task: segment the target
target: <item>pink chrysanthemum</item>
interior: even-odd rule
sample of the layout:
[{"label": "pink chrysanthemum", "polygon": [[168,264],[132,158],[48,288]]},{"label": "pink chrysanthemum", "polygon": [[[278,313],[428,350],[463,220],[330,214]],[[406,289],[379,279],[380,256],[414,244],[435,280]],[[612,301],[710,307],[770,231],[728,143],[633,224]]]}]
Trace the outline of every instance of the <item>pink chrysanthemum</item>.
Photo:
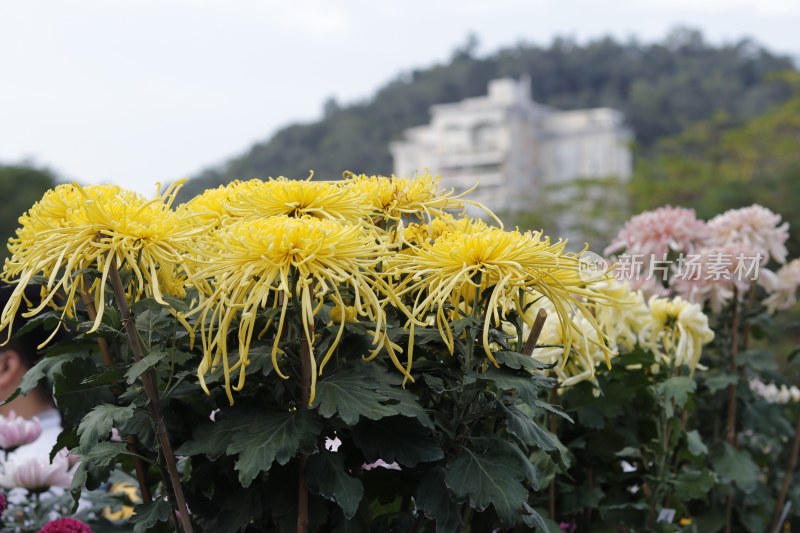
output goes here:
[{"label": "pink chrysanthemum", "polygon": [[780,310],[787,310],[797,302],[796,295],[797,290],[800,285],[800,259],[794,259],[785,265],[775,273],[768,270],[764,269],[758,279],[758,283],[767,290],[768,296],[762,302],[767,308],[770,313],[774,313]]},{"label": "pink chrysanthemum", "polygon": [[740,297],[749,289],[750,285],[759,275],[760,256],[738,246],[727,246],[725,247],[704,247],[691,254],[683,256],[675,266],[674,273],[670,280],[670,286],[676,293],[688,301],[702,305],[708,302],[713,313],[719,312],[737,293]]},{"label": "pink chrysanthemum", "polygon": [[85,523],[79,520],[71,518],[62,518],[46,523],[38,533],[93,533],[93,530]]},{"label": "pink chrysanthemum", "polygon": [[4,514],[7,507],[7,501],[4,493],[0,491],[0,520]]},{"label": "pink chrysanthemum", "polygon": [[667,206],[644,212],[631,218],[620,231],[605,251],[606,256],[624,249],[629,254],[641,254],[660,258],[671,251],[688,253],[693,251],[706,235],[706,225],[704,221],[697,219],[694,209]]},{"label": "pink chrysanthemum", "polygon": [[708,222],[709,238],[709,244],[719,246],[736,246],[754,252],[761,253],[763,257],[762,264],[766,264],[771,257],[781,264],[786,262],[787,251],[785,243],[788,239],[788,222],[781,223],[781,216],[762,206],[755,204],[748,207],[729,210],[715,217]]}]

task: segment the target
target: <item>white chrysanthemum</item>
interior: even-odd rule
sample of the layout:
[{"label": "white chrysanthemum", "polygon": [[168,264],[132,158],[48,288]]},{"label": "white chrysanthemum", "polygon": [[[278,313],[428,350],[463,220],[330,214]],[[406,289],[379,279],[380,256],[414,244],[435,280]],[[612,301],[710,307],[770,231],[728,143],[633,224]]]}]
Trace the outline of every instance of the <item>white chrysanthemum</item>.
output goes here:
[{"label": "white chrysanthemum", "polygon": [[[543,300],[541,304],[533,306],[538,314],[538,309],[545,309],[549,313],[537,343],[540,347],[533,350],[532,357],[540,362],[550,365],[555,365],[552,371],[558,380],[561,387],[568,387],[584,381],[596,382],[595,371],[597,366],[606,363],[609,351],[600,337],[596,328],[582,315],[574,315],[570,321],[571,337],[570,354],[566,358],[562,347],[565,343],[564,333],[565,329],[549,303]],[[610,356],[616,356],[617,352],[610,352]]]},{"label": "white chrysanthemum", "polygon": [[749,387],[751,391],[760,396],[766,401],[771,404],[781,404],[796,403],[800,402],[800,389],[793,385],[790,388],[785,385],[777,386],[773,383],[767,384],[756,378],[752,378],[749,382]]},{"label": "white chrysanthemum", "polygon": [[715,333],[708,327],[708,319],[698,304],[693,304],[679,297],[670,299],[655,297],[651,297],[648,303],[652,319],[640,332],[639,339],[641,344],[652,351],[660,361],[673,367],[688,366],[691,372],[698,367],[703,345],[712,341]]},{"label": "white chrysanthemum", "polygon": [[608,338],[620,348],[629,351],[634,348],[638,340],[638,332],[653,319],[641,291],[634,291],[629,283],[613,279],[592,285],[598,293],[605,294],[612,303],[595,305],[595,315],[598,323]]}]

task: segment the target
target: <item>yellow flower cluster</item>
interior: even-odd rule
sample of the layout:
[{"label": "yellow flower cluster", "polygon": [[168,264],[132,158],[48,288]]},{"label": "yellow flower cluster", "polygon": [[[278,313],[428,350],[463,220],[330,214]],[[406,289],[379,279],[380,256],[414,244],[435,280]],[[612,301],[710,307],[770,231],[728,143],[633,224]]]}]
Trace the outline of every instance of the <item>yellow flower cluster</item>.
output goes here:
[{"label": "yellow flower cluster", "polygon": [[[0,318],[0,331],[7,328],[10,339],[14,316],[24,297],[24,288],[38,276],[45,278],[42,304],[28,313],[36,315],[59,296],[64,313],[73,317],[79,296],[92,299],[98,314],[91,331],[97,330],[102,320],[105,306],[105,287],[110,269],[117,267],[130,271],[133,280],[128,290],[131,297],[151,296],[164,305],[163,294],[182,296],[184,283],[180,268],[184,252],[201,230],[186,224],[184,219],[171,209],[180,181],[153,200],[115,186],[103,185],[82,187],[75,184],[60,185],[46,193],[20,220],[20,227],[8,246],[11,256],[6,262],[3,273],[3,281],[16,283],[16,287]],[[101,276],[93,279],[83,274],[89,270],[99,271]]]},{"label": "yellow flower cluster", "polygon": [[[82,298],[93,298],[98,314],[93,330],[99,326],[105,305],[104,289],[111,268],[129,273],[128,297],[134,300],[148,295],[165,305],[164,293],[182,297],[190,286],[196,295],[191,310],[178,316],[194,337],[199,331],[204,353],[197,372],[205,391],[207,374],[221,368],[228,398],[233,403],[232,391],[243,389],[253,340],[271,330],[271,362],[280,377],[289,378],[281,366],[286,357],[297,357],[297,349],[286,352],[291,329],[306,347],[300,351],[312,371],[309,403],[314,402],[314,383],[340,345],[346,323],[359,319],[371,324],[372,358],[385,351],[406,379],[411,379],[414,329],[435,323],[451,354],[456,349],[452,321],[470,315],[482,318],[482,348],[488,360],[497,365],[489,335],[492,327],[501,327],[511,311],[527,318],[526,308],[533,298],[540,298],[551,308],[563,355],[592,344],[607,363],[613,352],[608,331],[595,319],[597,304],[616,300],[580,278],[579,254],[566,252],[564,240],[553,243],[539,232],[506,231],[464,215],[466,206],[488,210],[452,190],[440,190],[438,178],[426,174],[407,178],[347,174],[342,181],[289,180],[285,178],[239,181],[208,191],[172,210],[178,183],[152,201],[114,186],[61,185],[50,191],[20,219],[21,227],[8,245],[12,255],[4,271],[5,279],[17,284],[15,296],[3,311],[0,329],[11,329],[14,314],[21,302],[23,288],[40,276],[46,279],[44,304],[30,313],[35,314],[48,304],[62,307],[65,314],[74,315]],[[390,307],[401,314],[411,338],[404,365],[397,358],[402,349],[387,338],[387,312]],[[334,326],[324,354],[318,357],[313,350],[320,336],[314,325],[325,309]],[[238,348],[229,352],[231,331],[236,330]],[[563,369],[569,360],[562,355]],[[288,327],[290,320],[300,331]]]}]

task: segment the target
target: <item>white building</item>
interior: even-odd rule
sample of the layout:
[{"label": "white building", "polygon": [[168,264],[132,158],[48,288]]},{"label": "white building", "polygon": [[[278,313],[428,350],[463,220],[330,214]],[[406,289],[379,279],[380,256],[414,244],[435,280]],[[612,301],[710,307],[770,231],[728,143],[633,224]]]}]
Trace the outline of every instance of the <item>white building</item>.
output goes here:
[{"label": "white building", "polygon": [[[479,182],[479,188],[469,197],[483,203],[496,212],[512,212],[536,210],[547,195],[549,201],[569,201],[569,187],[561,187],[585,178],[615,178],[626,181],[631,177],[632,161],[629,145],[632,135],[625,125],[622,113],[608,108],[562,111],[532,101],[529,80],[498,79],[490,82],[487,95],[457,102],[431,106],[431,123],[406,130],[403,140],[390,144],[396,175],[411,175],[415,172],[427,170],[441,176],[441,186],[463,191]],[[561,217],[553,225],[559,227],[570,226],[569,221]]]}]

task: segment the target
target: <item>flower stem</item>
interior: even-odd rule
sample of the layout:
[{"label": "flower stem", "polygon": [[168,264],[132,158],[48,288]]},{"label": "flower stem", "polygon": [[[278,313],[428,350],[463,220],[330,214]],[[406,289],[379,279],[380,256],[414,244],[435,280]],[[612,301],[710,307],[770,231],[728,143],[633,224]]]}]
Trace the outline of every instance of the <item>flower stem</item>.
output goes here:
[{"label": "flower stem", "polygon": [[[739,305],[738,302],[738,291],[734,288],[732,303],[731,336],[730,355],[730,362],[729,371],[733,374],[738,373],[738,367],[736,361],[736,357],[738,350]],[[737,383],[730,384],[727,391],[728,395],[726,426],[726,439],[732,447],[736,447],[736,407]],[[731,526],[733,502],[733,493],[727,497],[725,514],[726,520],[725,533],[731,533]]]},{"label": "flower stem", "polygon": [[[174,455],[160,407],[158,395],[152,370],[147,371],[140,378],[144,389],[149,401],[148,403],[156,428],[157,436],[175,497],[181,522],[186,533],[192,533],[193,531],[189,516],[188,507],[186,503],[177,468]],[[129,307],[115,259],[111,258],[112,263],[109,272],[109,277],[115,297],[117,301],[132,353],[136,362],[142,361],[144,355],[134,318]]]},{"label": "flower stem", "polygon": [[800,451],[800,414],[798,414],[795,431],[789,463],[785,471],[782,487],[776,505],[773,516],[770,532],[778,531],[781,524],[779,523],[783,509],[784,503],[787,496]]},{"label": "flower stem", "polygon": [[[298,505],[297,528],[297,533],[306,533],[308,530],[308,490],[305,481],[304,474],[308,458],[305,453],[301,453],[298,458]],[[306,336],[302,334],[301,339],[301,355],[300,353],[302,371],[301,398],[300,409],[307,409],[309,404],[312,373],[310,358],[312,355]],[[313,330],[311,334],[313,337]]]},{"label": "flower stem", "polygon": [[[143,502],[147,503],[152,501],[152,496],[146,478],[146,469],[141,459],[135,455],[132,458]],[[96,339],[104,365],[108,368],[114,368],[116,365],[107,340],[99,335]],[[86,292],[82,292],[82,298],[88,317],[91,321],[95,321],[97,314],[96,309],[92,300]],[[129,435],[126,439],[127,443],[136,454],[141,452],[138,439],[135,435]],[[116,398],[123,392],[118,382],[115,379],[112,383],[112,391]]]}]

